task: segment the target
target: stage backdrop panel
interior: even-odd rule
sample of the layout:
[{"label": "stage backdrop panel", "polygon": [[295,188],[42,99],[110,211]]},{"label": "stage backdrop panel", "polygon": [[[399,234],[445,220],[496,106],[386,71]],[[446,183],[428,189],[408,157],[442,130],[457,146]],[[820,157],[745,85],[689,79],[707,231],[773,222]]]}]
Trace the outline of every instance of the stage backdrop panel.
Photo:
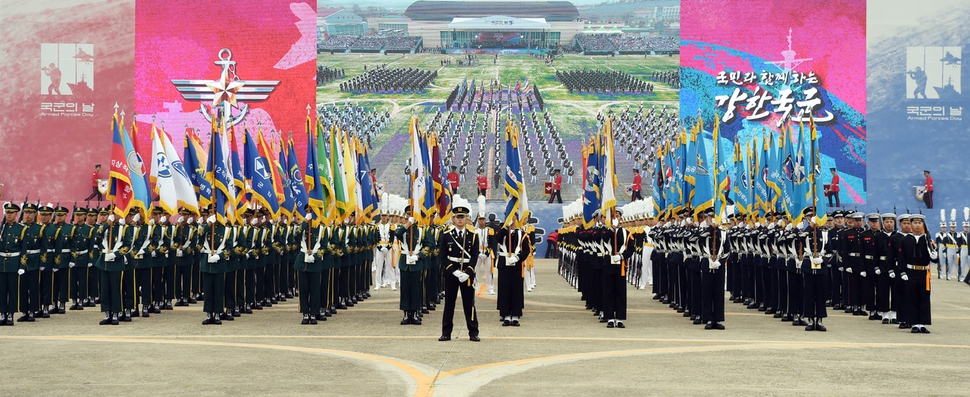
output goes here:
[{"label": "stage backdrop panel", "polygon": [[0,73],[9,84],[4,95],[0,96],[0,183],[4,184],[0,201],[22,201],[28,193],[31,200],[64,204],[82,200],[91,193],[90,175],[96,162],[103,164],[102,177],[107,178],[111,136],[111,117],[115,103],[131,112],[132,107],[134,52],[134,0],[90,0],[65,2],[42,2],[12,1],[0,2]]},{"label": "stage backdrop panel", "polygon": [[[828,183],[831,178],[828,168],[835,167],[841,179],[841,202],[843,206],[865,203],[867,199],[866,91],[865,76],[866,4],[864,0],[780,0],[753,2],[741,0],[681,0],[681,74],[680,109],[682,119],[694,119],[701,111],[707,132],[711,130],[715,114],[721,119],[720,132],[724,140],[744,142],[774,134],[777,142],[784,119],[798,132],[798,120],[803,119],[807,130],[808,114],[800,112],[810,108],[819,127],[821,158],[821,182]],[[722,150],[730,150],[730,146],[722,141]]]},{"label": "stage backdrop panel", "polygon": [[[924,182],[922,170],[930,170],[934,180],[934,208],[958,208],[959,221],[963,221],[962,208],[970,205],[970,169],[967,165],[967,149],[970,145],[969,124],[963,119],[962,112],[968,106],[968,98],[963,92],[970,74],[961,60],[970,50],[970,27],[966,22],[970,16],[970,4],[962,0],[945,0],[917,3],[895,0],[871,1],[868,25],[868,104],[870,124],[869,148],[872,160],[869,177],[872,204],[886,210],[893,206],[901,211],[907,207],[914,212],[919,208],[926,212],[925,205],[916,198],[914,186],[922,186]],[[939,211],[931,211],[930,221],[938,221]]]},{"label": "stage backdrop panel", "polygon": [[[202,105],[211,110],[212,100],[186,99],[180,92],[173,80],[191,80],[216,82],[223,78],[223,66],[214,63],[228,60],[225,78],[244,82],[232,114],[239,118],[243,108],[247,110],[241,123],[236,126],[236,142],[241,155],[243,126],[253,134],[261,127],[268,139],[289,138],[291,131],[301,162],[305,161],[306,141],[305,126],[308,106],[315,106],[315,80],[316,2],[264,0],[239,2],[226,0],[204,1],[139,0],[135,12],[136,35],[135,70],[135,106],[139,130],[138,140],[143,157],[150,149],[150,126],[153,121],[171,135],[175,144],[181,147],[187,127],[199,130],[204,145],[208,146],[210,123],[200,111]],[[266,99],[246,99],[243,95],[267,94]],[[266,90],[260,93],[242,92],[253,86]]]}]

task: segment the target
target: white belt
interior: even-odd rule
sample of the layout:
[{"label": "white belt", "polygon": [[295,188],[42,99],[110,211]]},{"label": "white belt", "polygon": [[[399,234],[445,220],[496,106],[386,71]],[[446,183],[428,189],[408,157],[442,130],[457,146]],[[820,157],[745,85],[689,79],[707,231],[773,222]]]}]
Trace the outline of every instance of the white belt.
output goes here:
[{"label": "white belt", "polygon": [[848,256],[853,257],[858,257],[861,255],[858,253],[849,253]]},{"label": "white belt", "polygon": [[71,250],[69,249],[63,249],[62,248],[61,253],[71,253]]},{"label": "white belt", "polygon": [[469,263],[470,260],[465,258],[461,258],[449,256],[446,258],[452,261],[464,264]]},{"label": "white belt", "polygon": [[39,249],[35,250],[27,250],[26,253],[29,254],[40,254],[41,250]]},{"label": "white belt", "polygon": [[15,253],[0,253],[0,257],[9,258],[13,258],[18,257],[22,254],[18,252],[13,252]]},{"label": "white belt", "polygon": [[887,258],[887,256],[879,256],[878,259],[881,260],[886,260]]},{"label": "white belt", "polygon": [[56,250],[52,249],[48,249],[47,252],[50,253],[54,252]]},{"label": "white belt", "polygon": [[76,255],[83,255],[88,253],[88,250],[82,250],[84,251],[80,251],[76,252]]},{"label": "white belt", "polygon": [[865,254],[864,259],[871,260],[873,259],[873,256],[871,255],[866,255]]}]

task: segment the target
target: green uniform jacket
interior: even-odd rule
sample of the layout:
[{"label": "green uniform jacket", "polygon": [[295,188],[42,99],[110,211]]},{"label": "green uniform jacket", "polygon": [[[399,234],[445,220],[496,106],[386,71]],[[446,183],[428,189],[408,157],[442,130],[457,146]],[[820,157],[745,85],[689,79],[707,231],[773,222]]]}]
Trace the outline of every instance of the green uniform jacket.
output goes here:
[{"label": "green uniform jacket", "polygon": [[[200,271],[204,273],[215,274],[225,273],[228,261],[231,256],[231,248],[232,238],[231,233],[232,229],[220,224],[214,224],[214,237],[212,236],[213,230],[212,225],[207,225],[203,227],[203,232],[201,237],[204,239],[204,245],[203,252],[208,251],[212,253],[220,254],[220,260],[215,263],[209,263],[209,254],[204,252],[201,264]],[[226,241],[222,253],[218,252],[219,247],[223,245],[223,241]],[[214,241],[214,248],[210,245]]]},{"label": "green uniform jacket", "polygon": [[46,252],[47,247],[41,233],[43,228],[39,223],[34,222],[28,225],[25,225],[26,229],[23,239],[25,242],[26,261],[22,260],[22,264],[25,266],[25,270],[30,271],[38,270],[41,265],[41,254]]},{"label": "green uniform jacket", "polygon": [[73,262],[72,249],[72,239],[76,229],[75,225],[64,223],[59,225],[55,225],[56,229],[53,241],[54,253],[53,252],[54,262],[53,267],[59,269],[65,269],[69,268],[69,263]]},{"label": "green uniform jacket", "polygon": [[41,225],[41,233],[43,241],[43,249],[40,256],[40,263],[39,267],[43,267],[46,271],[50,271],[54,266],[56,255],[54,244],[56,235],[59,227],[51,223]]},{"label": "green uniform jacket", "polygon": [[92,262],[91,257],[93,250],[92,242],[97,227],[93,225],[82,224],[75,227],[71,241],[72,259],[71,261],[75,263],[77,267],[86,267]]},{"label": "green uniform jacket", "polygon": [[407,228],[400,226],[394,231],[394,237],[401,242],[401,257],[399,260],[399,267],[401,271],[420,271],[421,259],[425,254],[426,250],[422,249],[418,252],[419,261],[414,264],[408,264],[406,258],[409,252],[421,247],[423,243],[423,233],[422,228],[416,225],[412,225]]},{"label": "green uniform jacket", "polygon": [[[112,272],[117,272],[126,270],[126,263],[133,262],[131,256],[131,243],[133,239],[133,227],[119,224],[113,225],[105,225],[103,232],[104,237],[101,245],[103,249],[97,260],[95,265],[102,270]],[[117,257],[111,262],[105,262],[105,254],[111,250]]]},{"label": "green uniform jacket", "polygon": [[132,257],[132,265],[128,266],[127,269],[140,269],[152,267],[152,263],[151,252],[157,247],[151,236],[158,232],[158,229],[147,224],[131,225],[126,227],[132,235],[131,240],[130,252]]},{"label": "green uniform jacket", "polygon": [[[324,270],[324,247],[326,243],[320,239],[323,227],[304,227],[301,236],[301,249],[297,254],[296,261],[293,268],[298,271],[309,272],[320,272]],[[314,263],[307,263],[306,258],[307,254],[302,251],[310,251],[317,247],[321,247],[314,252]],[[309,238],[307,235],[309,232]]]},{"label": "green uniform jacket", "polygon": [[14,273],[22,268],[26,269],[26,243],[24,239],[26,234],[26,226],[17,222],[10,224],[4,221],[0,226],[0,253],[3,253],[2,261],[0,261],[0,273]]}]

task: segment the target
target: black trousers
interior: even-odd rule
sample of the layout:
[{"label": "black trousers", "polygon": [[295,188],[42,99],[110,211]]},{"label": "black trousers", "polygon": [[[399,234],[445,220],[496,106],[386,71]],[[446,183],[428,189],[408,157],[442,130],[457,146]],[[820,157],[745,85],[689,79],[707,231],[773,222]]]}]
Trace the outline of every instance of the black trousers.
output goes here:
[{"label": "black trousers", "polygon": [[165,266],[160,266],[151,268],[151,283],[150,287],[151,291],[151,302],[162,302],[164,298],[165,285],[164,282],[164,276]]},{"label": "black trousers", "polygon": [[[773,271],[775,278],[774,283],[777,287],[774,295],[775,299],[775,304],[772,306],[779,312],[786,313],[789,306],[789,283],[787,270],[775,270]],[[783,262],[778,264],[783,266]],[[784,261],[783,259],[779,259],[779,261]]]},{"label": "black trousers", "polygon": [[548,203],[553,203],[554,200],[561,204],[562,202],[561,194],[561,190],[553,190],[550,196]]},{"label": "black trousers", "polygon": [[881,269],[881,275],[874,275],[875,279],[875,310],[883,312],[888,312],[890,309],[891,280],[889,277],[884,265]]},{"label": "black trousers", "polygon": [[53,304],[67,302],[69,293],[69,280],[70,276],[69,272],[73,269],[66,268],[62,268],[53,274],[53,289],[52,294],[53,300]]},{"label": "black trousers", "polygon": [[[234,272],[235,274],[235,301],[236,305],[241,307],[245,305],[248,301],[246,299],[247,283],[249,283],[247,276],[248,271],[243,268],[240,268]],[[244,264],[242,260],[240,260],[240,266],[243,266]]]},{"label": "black trousers", "polygon": [[909,280],[904,282],[906,300],[904,306],[905,322],[911,326],[916,324],[931,325],[931,316],[930,293],[927,289],[928,285],[928,281],[926,275],[921,271],[907,271]]},{"label": "black trousers", "polygon": [[[338,268],[337,289],[337,296],[340,298],[345,298],[349,297],[350,287],[350,266]],[[418,303],[420,307],[423,298],[423,294],[421,299],[420,297]]]},{"label": "black trousers", "polygon": [[152,295],[152,274],[153,268],[140,268],[134,270],[136,277],[137,288],[141,291],[139,295],[141,305],[149,305],[153,302]]},{"label": "black trousers", "polygon": [[723,322],[725,305],[724,299],[725,268],[722,266],[717,269],[710,269],[703,271],[702,278],[702,301],[700,310],[701,320],[704,322]]},{"label": "black trousers", "polygon": [[[702,295],[703,285],[702,278],[704,273],[700,270],[695,270],[700,266],[699,261],[695,259],[694,268],[688,270],[688,281],[690,285],[689,298],[689,303],[688,307],[692,315],[699,314],[702,309],[703,301]],[[722,292],[723,290],[723,282],[722,284]]]},{"label": "black trousers", "polygon": [[224,299],[225,293],[225,276],[221,273],[202,273],[204,298],[203,305],[203,311],[207,313],[221,313],[225,311]]},{"label": "black trousers", "polygon": [[186,300],[190,297],[191,283],[191,267],[183,262],[176,266],[175,271],[175,297],[179,299]]},{"label": "black trousers", "polygon": [[321,292],[320,294],[321,272],[309,272],[299,271],[299,288],[301,292],[299,299],[299,309],[302,314],[311,314],[315,315],[320,312]]},{"label": "black trousers", "polygon": [[[602,300],[602,267],[599,265],[592,265],[590,268],[590,274],[589,281],[587,284],[588,290],[586,295],[587,297],[587,303],[593,308],[598,311],[603,311]],[[601,259],[594,256],[593,261],[600,261]],[[501,287],[499,291],[501,294]]]},{"label": "black trousers", "polygon": [[42,307],[48,306],[52,304],[52,298],[54,282],[54,274],[49,266],[44,271],[40,271],[39,278],[39,302]]},{"label": "black trousers", "polygon": [[788,306],[786,313],[793,315],[802,315],[804,311],[803,307],[804,295],[803,274],[795,271],[788,271]]},{"label": "black trousers", "polygon": [[464,315],[469,336],[476,336],[479,334],[477,313],[474,305],[475,293],[475,282],[473,277],[464,283],[459,282],[458,278],[450,275],[445,278],[445,306],[442,321],[442,335],[450,336],[454,328],[453,320],[457,296],[460,290],[462,299]]},{"label": "black trousers", "polygon": [[162,281],[164,285],[163,293],[164,293],[164,301],[170,301],[176,298],[176,293],[177,267],[174,261],[168,260],[169,264],[161,268],[162,274]]},{"label": "black trousers", "polygon": [[903,309],[903,302],[905,301],[904,286],[904,281],[899,278],[900,274],[897,273],[895,278],[891,278],[891,295],[890,310],[897,312],[897,318],[902,318],[900,313]]},{"label": "black trousers", "polygon": [[631,198],[631,201],[643,200],[640,189],[635,191],[634,190]]},{"label": "black trousers", "polygon": [[40,285],[39,280],[40,274],[40,270],[27,270],[24,274],[20,276],[19,285],[19,308],[21,312],[36,312],[40,306]]},{"label": "black trousers", "polygon": [[620,268],[612,266],[603,270],[602,282],[603,302],[603,316],[607,319],[626,320],[627,304],[627,286],[624,276],[620,276]]},{"label": "black trousers", "polygon": [[838,305],[843,303],[843,278],[842,273],[844,272],[838,270],[839,264],[833,261],[829,276],[831,281],[830,284],[830,298],[833,305]]},{"label": "black trousers", "polygon": [[93,298],[99,296],[101,289],[100,285],[101,283],[101,276],[102,270],[96,267],[91,266],[87,268],[87,285],[88,297]]},{"label": "black trousers", "polygon": [[135,309],[135,301],[137,292],[135,280],[136,276],[134,269],[121,271],[121,302],[122,308],[128,310]]},{"label": "black trousers", "polygon": [[933,191],[926,191],[923,196],[923,200],[925,204],[926,204],[928,209],[932,209],[933,207]]},{"label": "black trousers", "polygon": [[82,300],[88,297],[88,282],[87,284],[89,268],[85,266],[78,265],[68,270],[69,278],[68,285],[69,299],[74,300]]},{"label": "black trousers", "polygon": [[15,305],[18,300],[18,284],[20,276],[15,273],[11,272],[9,273],[0,273],[0,314],[8,313],[12,313],[17,309]]},{"label": "black trousers", "polygon": [[[197,260],[193,260],[189,271],[191,279],[191,287],[190,291],[193,296],[200,294],[201,290],[201,276],[200,265]],[[226,285],[230,284],[227,281]]]},{"label": "black trousers", "polygon": [[[409,270],[401,267],[400,310],[407,311],[411,311],[420,310],[422,301],[423,287],[421,281],[421,271]],[[301,290],[301,296],[303,294]]]},{"label": "black trousers", "polygon": [[102,201],[103,200],[103,196],[99,190],[97,186],[92,186],[92,194],[88,196],[85,200],[85,201],[89,201],[96,197],[98,201]]},{"label": "black trousers", "polygon": [[802,273],[803,287],[803,316],[807,318],[823,318],[827,317],[827,312],[825,304],[825,299],[824,286],[827,275],[815,273],[815,271],[810,271],[807,273]]},{"label": "black trousers", "polygon": [[101,306],[101,312],[107,312],[117,313],[122,311],[122,272],[110,271],[102,271],[100,273],[101,278],[100,282],[101,292],[100,290]]},{"label": "black trousers", "polygon": [[224,287],[225,307],[230,308],[236,308],[240,305],[240,301],[237,301],[238,292],[237,291],[237,272],[236,270],[223,273],[224,283]]},{"label": "black trousers", "polygon": [[[332,292],[331,283],[332,285],[332,279],[331,277],[332,269],[326,269],[319,273],[320,279],[320,287],[318,291],[320,306],[326,308],[331,304]],[[302,272],[298,272],[297,275],[299,286],[301,303],[305,294],[302,285],[304,276]]]}]

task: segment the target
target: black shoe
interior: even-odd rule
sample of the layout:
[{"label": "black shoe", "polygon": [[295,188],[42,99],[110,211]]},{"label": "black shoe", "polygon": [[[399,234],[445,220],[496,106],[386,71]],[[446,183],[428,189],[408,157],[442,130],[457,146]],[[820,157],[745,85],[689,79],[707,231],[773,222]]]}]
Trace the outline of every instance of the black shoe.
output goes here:
[{"label": "black shoe", "polygon": [[109,313],[104,319],[99,322],[99,325],[110,325],[111,323],[111,316]]},{"label": "black shoe", "polygon": [[[149,311],[147,310],[143,310],[140,316],[146,318],[150,317]],[[137,311],[136,311],[132,314],[136,317],[138,317],[139,315]]]},{"label": "black shoe", "polygon": [[451,339],[452,338],[448,335],[443,335],[438,338],[438,341],[450,341]]},{"label": "black shoe", "polygon": [[832,309],[837,311],[838,310],[842,310],[844,309],[842,305],[840,304],[836,304],[832,306]]},{"label": "black shoe", "polygon": [[722,324],[718,322],[714,322],[713,324],[713,328],[716,330],[724,330],[725,328],[726,327]]},{"label": "black shoe", "polygon": [[708,322],[704,328],[706,330],[710,330],[714,329],[714,323],[712,322]]},{"label": "black shoe", "polygon": [[625,328],[625,326],[623,322],[621,321],[617,321],[616,326],[618,328]]},{"label": "black shoe", "polygon": [[420,312],[423,314],[429,314],[430,312],[428,308],[426,307],[422,307]]},{"label": "black shoe", "polygon": [[226,321],[234,321],[235,318],[231,314],[224,312],[220,314],[220,319]]},{"label": "black shoe", "polygon": [[899,323],[898,319],[894,318],[893,317],[890,321],[890,324],[899,324]]},{"label": "black shoe", "polygon": [[853,312],[853,316],[864,316],[868,314],[865,311],[861,310],[857,310]]},{"label": "black shoe", "polygon": [[251,305],[251,309],[256,310],[263,310],[263,307],[258,303],[254,303],[256,304]]},{"label": "black shoe", "polygon": [[605,323],[609,321],[606,318],[602,317],[600,317],[599,320],[600,323]]},{"label": "black shoe", "polygon": [[780,318],[782,322],[785,322],[792,321],[792,316],[786,313],[776,312],[774,316],[772,317],[776,318]]},{"label": "black shoe", "polygon": [[607,323],[606,328],[613,328],[615,327],[615,323],[616,322],[610,321],[608,322]]},{"label": "black shoe", "polygon": [[758,308],[758,312],[759,311],[763,312],[767,310],[768,308],[762,304],[759,304]]},{"label": "black shoe", "polygon": [[898,327],[900,329],[902,329],[911,328],[907,325],[909,324],[903,323],[901,322]]},{"label": "black shoe", "polygon": [[212,321],[213,319],[213,325],[222,325],[222,321],[220,320],[218,316],[213,316]]},{"label": "black shoe", "polygon": [[479,342],[482,340],[476,335],[469,337],[470,341],[475,342]]},{"label": "black shoe", "polygon": [[428,309],[430,311],[435,311],[436,309],[436,305],[432,303],[433,304],[429,304]]},{"label": "black shoe", "polygon": [[416,325],[422,325],[422,322],[420,317],[414,316],[416,317],[412,318],[411,324]]},{"label": "black shoe", "polygon": [[654,300],[661,300],[662,298],[659,294],[655,294],[652,298]]},{"label": "black shoe", "polygon": [[285,298],[290,299],[294,298],[294,296],[291,292],[287,292],[285,295]]},{"label": "black shoe", "polygon": [[81,304],[77,303],[73,304],[68,310],[83,310],[83,306]]},{"label": "black shoe", "polygon": [[751,303],[746,306],[747,309],[758,309],[759,307],[760,306],[756,303]]},{"label": "black shoe", "polygon": [[188,306],[188,303],[181,299],[174,304],[174,306],[179,307],[183,307]]},{"label": "black shoe", "polygon": [[20,322],[26,322],[30,321],[30,316],[26,313],[25,313],[15,321]]},{"label": "black shoe", "polygon": [[310,325],[314,325],[318,324],[318,322],[315,315],[310,315],[309,321]]},{"label": "black shoe", "polygon": [[511,323],[512,326],[516,326],[516,327],[520,326],[520,324],[518,320],[512,320]]},{"label": "black shoe", "polygon": [[130,315],[126,313],[121,313],[123,314],[119,316],[119,320],[125,322],[131,322],[131,317]]},{"label": "black shoe", "polygon": [[338,305],[337,304],[336,309],[343,310],[347,309],[349,307],[346,304],[342,303]]},{"label": "black shoe", "polygon": [[890,324],[890,320],[887,318],[883,318],[882,320],[882,324]]},{"label": "black shoe", "polygon": [[234,317],[241,317],[241,314],[239,310],[237,309],[233,309],[231,314],[233,318]]},{"label": "black shoe", "polygon": [[814,327],[816,331],[826,332],[827,331],[826,327],[822,324],[818,323],[816,323]]},{"label": "black shoe", "polygon": [[165,302],[162,308],[164,310],[173,310],[173,306],[170,301],[169,302]]},{"label": "black shoe", "polygon": [[[768,315],[772,315],[776,314],[776,312],[774,308],[769,308],[771,307],[764,309],[764,314]],[[760,312],[760,307],[759,310]]]},{"label": "black shoe", "polygon": [[806,331],[813,331],[817,328],[815,328],[815,324],[808,324],[810,325],[806,325],[805,328]]},{"label": "black shoe", "polygon": [[405,314],[405,316],[400,323],[400,325],[407,325],[411,324],[411,318],[409,314]]},{"label": "black shoe", "polygon": [[919,327],[915,327],[915,326],[911,328],[911,333],[919,333],[920,331]]},{"label": "black shoe", "polygon": [[214,321],[212,316],[210,315],[206,317],[206,318],[202,323],[202,325],[210,325],[214,324]]},{"label": "black shoe", "polygon": [[879,314],[872,313],[874,314],[869,315],[868,319],[871,321],[874,321],[881,320],[881,316],[877,315]]},{"label": "black shoe", "polygon": [[690,312],[690,311],[685,309],[682,316],[690,318],[692,316]]},{"label": "black shoe", "polygon": [[803,326],[807,325],[807,323],[804,319],[800,318],[797,319],[792,322],[793,327],[794,326]]},{"label": "black shoe", "polygon": [[114,314],[111,319],[111,325],[119,325],[119,318],[118,314]]},{"label": "black shoe", "polygon": [[65,308],[63,306],[56,309],[56,314],[66,314]]},{"label": "black shoe", "polygon": [[310,322],[310,316],[307,314],[305,314],[301,322],[301,325],[308,325]]},{"label": "black shoe", "polygon": [[503,320],[502,322],[502,326],[509,326],[511,325],[511,321],[509,320]]},{"label": "black shoe", "polygon": [[698,325],[703,324],[702,320],[699,318],[698,318],[693,321],[693,322],[694,325]]},{"label": "black shoe", "polygon": [[930,331],[925,327],[920,327],[919,329],[919,333],[928,334],[930,334]]}]

